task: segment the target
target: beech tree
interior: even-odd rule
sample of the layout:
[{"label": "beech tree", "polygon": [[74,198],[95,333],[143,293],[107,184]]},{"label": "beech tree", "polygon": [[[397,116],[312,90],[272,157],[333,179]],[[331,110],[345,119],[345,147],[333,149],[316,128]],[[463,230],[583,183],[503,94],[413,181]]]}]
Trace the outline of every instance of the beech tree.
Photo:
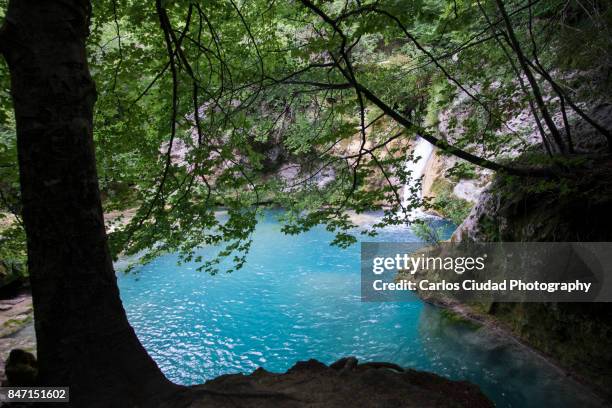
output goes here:
[{"label": "beech tree", "polygon": [[89,72],[86,49],[91,7],[88,1],[42,1],[10,1],[2,31],[2,52],[8,63],[16,122],[21,189],[22,214],[27,236],[28,262],[34,306],[40,384],[52,386],[70,386],[74,406],[112,406],[141,405],[154,394],[157,398],[175,388],[163,375],[141,345],[128,322],[120,300],[104,225],[93,143],[93,109],[96,98],[96,89]]}]

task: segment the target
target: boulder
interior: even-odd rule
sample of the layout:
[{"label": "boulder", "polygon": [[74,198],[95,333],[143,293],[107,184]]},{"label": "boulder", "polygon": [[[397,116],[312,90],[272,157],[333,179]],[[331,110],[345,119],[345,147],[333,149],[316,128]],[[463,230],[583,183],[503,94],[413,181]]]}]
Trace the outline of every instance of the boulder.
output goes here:
[{"label": "boulder", "polygon": [[14,387],[19,386],[32,386],[36,384],[38,372],[38,367],[36,357],[31,353],[21,349],[13,349],[10,353],[5,366],[5,373],[7,380],[4,386],[10,386]]}]

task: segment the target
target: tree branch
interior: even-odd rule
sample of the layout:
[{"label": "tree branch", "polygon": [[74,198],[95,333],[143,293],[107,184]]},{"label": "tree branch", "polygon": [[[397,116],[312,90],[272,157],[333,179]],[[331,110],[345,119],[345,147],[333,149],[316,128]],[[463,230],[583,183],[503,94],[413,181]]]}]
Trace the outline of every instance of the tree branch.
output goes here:
[{"label": "tree branch", "polygon": [[[472,154],[454,146],[443,140],[439,139],[428,133],[423,129],[417,126],[393,109],[379,98],[370,90],[359,82],[337,63],[336,67],[354,87],[370,101],[383,111],[387,115],[403,126],[410,130],[414,131],[430,143],[444,151],[455,156],[482,167],[498,172],[521,176],[549,176],[553,174],[547,169],[525,169],[509,167]],[[301,0],[302,4],[315,13],[341,37],[346,38],[344,33],[332,18],[321,9],[308,0]]]}]

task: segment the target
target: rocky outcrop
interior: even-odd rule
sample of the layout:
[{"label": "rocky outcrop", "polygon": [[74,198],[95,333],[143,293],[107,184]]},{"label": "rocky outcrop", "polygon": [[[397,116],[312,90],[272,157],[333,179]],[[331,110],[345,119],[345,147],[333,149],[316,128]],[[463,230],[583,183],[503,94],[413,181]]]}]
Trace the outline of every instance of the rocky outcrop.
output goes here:
[{"label": "rocky outcrop", "polygon": [[315,360],[299,362],[285,373],[281,374],[271,373],[261,368],[249,375],[236,374],[221,376],[202,385],[191,387],[186,396],[193,398],[190,407],[264,407],[307,407],[344,408],[348,406],[371,407],[465,407],[476,408],[493,407],[492,402],[486,398],[476,385],[463,381],[452,381],[434,374],[404,369],[389,363],[367,363],[359,364],[356,358],[348,357],[328,366]]},{"label": "rocky outcrop", "polygon": [[[498,177],[483,194],[479,202],[451,237],[453,241],[476,241],[480,242],[503,241],[543,242],[610,241],[612,237],[612,161],[608,158],[588,161],[572,171],[566,179],[546,180]],[[472,308],[495,319],[525,342],[554,359],[578,378],[594,385],[607,396],[612,396],[612,305],[605,303],[500,303],[489,305],[476,305]]]},{"label": "rocky outcrop", "polygon": [[[609,215],[612,204],[612,159],[606,155],[606,139],[585,121],[579,121],[573,125],[573,135],[576,151],[584,153],[573,158],[576,163],[572,168],[565,168],[563,176],[555,179],[521,178],[497,176],[480,195],[478,201],[468,216],[451,237],[452,241],[470,240],[475,241],[544,241],[609,241],[612,236],[612,220]],[[599,104],[589,113],[592,119],[612,130],[612,104]],[[517,162],[529,160],[529,156],[542,147],[535,147],[532,151],[517,159]]]},{"label": "rocky outcrop", "polygon": [[[392,363],[372,362],[360,364],[355,357],[346,357],[328,366],[314,359],[298,362],[284,374],[272,373],[260,368],[249,375],[239,374],[222,375],[203,384],[184,388],[158,406],[164,407],[183,406],[192,408],[255,407],[259,408],[274,407],[308,407],[343,408],[347,406],[372,407],[440,407],[493,408],[493,404],[480,390],[478,386],[465,381],[452,381],[431,373],[404,369]],[[3,386],[35,386],[38,369],[35,356],[27,351],[16,349],[11,351],[6,366],[6,377]]]},{"label": "rocky outcrop", "polygon": [[453,191],[454,195],[461,199],[465,200],[472,203],[477,203],[481,194],[483,190],[483,186],[477,181],[473,180],[461,180],[454,186]]},{"label": "rocky outcrop", "polygon": [[456,241],[466,240],[487,242],[494,241],[525,242],[542,241],[568,241],[608,241],[612,236],[612,220],[609,215],[612,204],[612,159],[604,158],[591,161],[585,166],[574,169],[564,178],[550,180],[546,179],[521,179],[499,176],[483,193],[480,200],[450,239]]}]

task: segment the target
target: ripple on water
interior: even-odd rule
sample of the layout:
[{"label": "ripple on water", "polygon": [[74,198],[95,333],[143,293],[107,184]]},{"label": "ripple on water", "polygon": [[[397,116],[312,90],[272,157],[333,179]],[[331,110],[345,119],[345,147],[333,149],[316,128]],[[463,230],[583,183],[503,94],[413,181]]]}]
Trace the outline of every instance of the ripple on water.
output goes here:
[{"label": "ripple on water", "polygon": [[[580,398],[586,393],[532,354],[506,340],[466,327],[446,323],[437,310],[418,301],[399,303],[369,303],[360,301],[359,245],[344,250],[329,246],[331,235],[321,228],[289,238],[280,234],[278,226],[270,214],[255,233],[253,246],[244,269],[233,273],[211,276],[195,271],[195,265],[176,266],[176,255],[164,256],[139,269],[137,275],[119,275],[119,284],[123,301],[130,321],[147,350],[171,380],[184,384],[196,384],[222,374],[238,372],[250,372],[260,366],[272,371],[285,371],[297,361],[314,357],[328,364],[345,355],[354,355],[364,361],[390,361],[407,367],[432,371],[453,379],[466,379],[477,384],[501,407],[555,406],[559,407],[590,406],[592,401]],[[415,236],[405,229],[395,228],[382,234],[377,239],[397,242],[416,241]],[[202,249],[202,255],[210,256],[212,250]]]}]

